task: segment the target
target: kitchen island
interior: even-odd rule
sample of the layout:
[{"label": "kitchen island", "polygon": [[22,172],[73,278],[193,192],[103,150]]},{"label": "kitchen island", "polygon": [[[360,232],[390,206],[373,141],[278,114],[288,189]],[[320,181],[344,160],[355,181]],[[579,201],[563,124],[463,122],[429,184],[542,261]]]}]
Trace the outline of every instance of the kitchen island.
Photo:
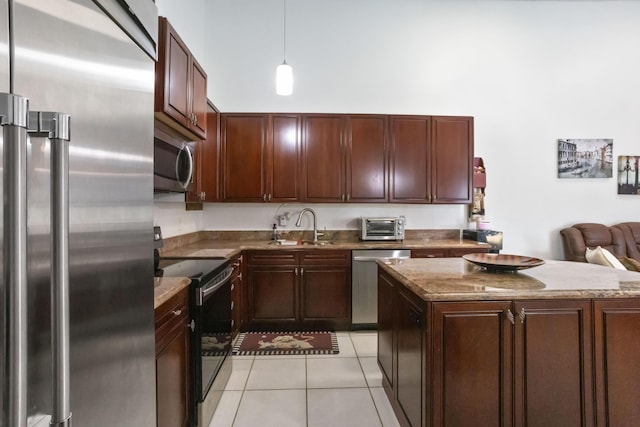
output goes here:
[{"label": "kitchen island", "polygon": [[640,274],[582,263],[547,261],[544,265],[515,273],[490,273],[460,258],[413,259],[391,264],[379,263],[379,319],[378,362],[383,374],[383,386],[402,425],[408,426],[588,426],[600,425],[631,426],[640,425],[640,337]]}]

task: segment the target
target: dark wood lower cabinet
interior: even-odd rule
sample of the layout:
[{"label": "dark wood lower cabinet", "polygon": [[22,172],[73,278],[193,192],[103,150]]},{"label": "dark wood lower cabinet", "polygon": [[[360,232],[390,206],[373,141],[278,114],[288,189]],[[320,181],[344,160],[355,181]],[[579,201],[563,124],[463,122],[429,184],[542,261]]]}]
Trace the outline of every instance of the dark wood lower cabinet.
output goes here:
[{"label": "dark wood lower cabinet", "polygon": [[378,277],[379,303],[378,362],[383,374],[383,385],[401,425],[414,427],[493,426],[499,427],[640,426],[640,300],[636,298],[622,299],[570,299],[491,301],[425,301],[381,270]]},{"label": "dark wood lower cabinet", "polygon": [[640,301],[636,299],[632,300],[594,300],[594,336],[596,384],[596,394],[597,426],[615,426],[628,427],[640,425]]},{"label": "dark wood lower cabinet", "polygon": [[351,324],[351,282],[350,251],[343,250],[284,251],[269,250],[265,251],[252,251],[247,254],[247,325],[245,329],[258,330],[272,329],[277,330],[348,330]]},{"label": "dark wood lower cabinet", "polygon": [[189,356],[188,309],[187,288],[159,307],[155,311],[156,341],[156,388],[157,410],[157,427],[186,427],[190,424],[189,409],[191,392]]},{"label": "dark wood lower cabinet", "polygon": [[547,301],[515,301],[514,306],[517,317],[515,324],[515,394],[515,426],[593,426],[593,402],[591,320],[591,300],[549,300]]},{"label": "dark wood lower cabinet", "polygon": [[467,302],[433,303],[433,323],[431,328],[433,336],[433,426],[511,426],[512,390],[512,325],[506,317],[512,302]]},{"label": "dark wood lower cabinet", "polygon": [[416,297],[399,290],[397,297],[397,365],[395,387],[396,385],[396,398],[399,406],[411,426],[421,426],[423,417],[423,406],[424,398],[423,389],[424,377],[423,373],[424,367],[423,350],[425,338],[424,331],[424,313],[420,303],[415,302]]}]

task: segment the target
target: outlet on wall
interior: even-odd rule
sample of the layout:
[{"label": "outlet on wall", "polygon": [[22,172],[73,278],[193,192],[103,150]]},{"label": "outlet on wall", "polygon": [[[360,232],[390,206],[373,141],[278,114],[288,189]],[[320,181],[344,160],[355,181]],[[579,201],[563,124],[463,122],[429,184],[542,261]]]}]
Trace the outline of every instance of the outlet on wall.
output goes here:
[{"label": "outlet on wall", "polygon": [[277,218],[278,222],[278,225],[282,227],[287,225],[288,215],[289,217],[288,212],[287,214],[281,215],[280,214]]}]

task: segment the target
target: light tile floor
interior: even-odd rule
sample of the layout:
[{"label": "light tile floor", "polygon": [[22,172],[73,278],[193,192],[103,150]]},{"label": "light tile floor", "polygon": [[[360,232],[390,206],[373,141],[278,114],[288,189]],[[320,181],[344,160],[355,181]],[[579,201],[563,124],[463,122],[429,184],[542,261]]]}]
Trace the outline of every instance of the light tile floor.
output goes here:
[{"label": "light tile floor", "polygon": [[377,336],[376,332],[337,332],[340,353],[336,355],[286,356],[233,356],[233,372],[209,427],[350,427],[354,426],[381,427],[400,427],[382,387],[382,375],[376,362]]}]

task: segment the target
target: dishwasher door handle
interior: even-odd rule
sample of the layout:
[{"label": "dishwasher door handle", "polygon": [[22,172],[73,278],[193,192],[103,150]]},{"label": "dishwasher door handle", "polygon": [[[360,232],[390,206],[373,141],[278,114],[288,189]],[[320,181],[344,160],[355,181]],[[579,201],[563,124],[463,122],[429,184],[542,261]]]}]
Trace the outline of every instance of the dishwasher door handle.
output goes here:
[{"label": "dishwasher door handle", "polygon": [[355,261],[368,262],[374,262],[379,260],[384,261],[405,260],[411,258],[408,256],[404,257],[353,257],[354,262]]}]

